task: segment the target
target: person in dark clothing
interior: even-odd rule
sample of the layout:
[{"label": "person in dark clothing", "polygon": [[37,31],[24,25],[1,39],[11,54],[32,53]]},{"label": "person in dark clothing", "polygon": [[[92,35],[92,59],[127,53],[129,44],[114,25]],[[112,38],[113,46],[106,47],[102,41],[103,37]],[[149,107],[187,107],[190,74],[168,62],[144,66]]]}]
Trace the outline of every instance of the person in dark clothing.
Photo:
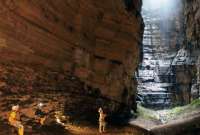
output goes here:
[{"label": "person in dark clothing", "polygon": [[39,103],[35,112],[36,119],[38,122],[39,123],[41,124],[39,125],[44,125],[44,121],[46,120],[46,114],[43,110],[42,112],[43,104],[41,103]]}]

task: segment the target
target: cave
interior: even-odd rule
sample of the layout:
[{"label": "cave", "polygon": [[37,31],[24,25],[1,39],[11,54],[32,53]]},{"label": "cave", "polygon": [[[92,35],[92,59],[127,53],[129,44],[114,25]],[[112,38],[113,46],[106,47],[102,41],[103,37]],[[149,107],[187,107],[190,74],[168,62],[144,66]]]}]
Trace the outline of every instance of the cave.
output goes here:
[{"label": "cave", "polygon": [[[200,27],[200,0],[194,0],[74,0],[0,0],[0,8],[0,97],[0,135],[15,135],[19,129],[24,128],[24,134],[41,135],[93,135],[97,134],[122,135],[200,135],[200,47],[199,43]],[[99,129],[99,125],[103,126],[107,125],[105,133]]]}]

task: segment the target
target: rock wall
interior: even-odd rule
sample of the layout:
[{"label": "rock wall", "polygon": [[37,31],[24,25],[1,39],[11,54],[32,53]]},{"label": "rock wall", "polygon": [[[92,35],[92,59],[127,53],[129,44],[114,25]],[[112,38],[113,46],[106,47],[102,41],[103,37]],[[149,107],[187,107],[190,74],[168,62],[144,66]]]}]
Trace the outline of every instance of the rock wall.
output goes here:
[{"label": "rock wall", "polygon": [[143,12],[143,16],[145,24],[144,36],[143,41],[143,48],[144,56],[143,61],[140,65],[138,73],[138,81],[139,100],[142,100],[142,104],[148,107],[166,107],[170,105],[180,105],[187,104],[191,101],[191,96],[197,98],[199,95],[200,72],[200,68],[195,68],[200,66],[197,61],[200,53],[199,44],[199,34],[200,30],[199,23],[199,0],[180,0],[172,1],[174,0],[169,1],[165,6],[156,9],[148,7],[144,8]]},{"label": "rock wall", "polygon": [[[186,91],[181,88],[183,84],[178,74],[178,69],[176,70],[173,64],[177,65],[176,64],[175,60],[180,48],[182,47],[185,36],[183,6],[183,2],[180,0],[167,0],[165,4],[161,4],[157,6],[150,6],[152,1],[147,0],[143,0],[144,4],[142,13],[145,25],[143,40],[143,51],[144,55],[143,60],[139,67],[137,79],[138,79],[138,99],[142,101],[142,105],[156,109],[160,109],[172,106],[175,103],[180,100],[176,96],[181,95],[178,89]],[[182,75],[184,69],[180,71]]]},{"label": "rock wall", "polygon": [[200,1],[198,0],[190,0],[192,1],[186,0],[185,3],[185,7],[184,11],[185,11],[184,13],[185,17],[186,33],[187,40],[190,46],[195,49],[195,48],[199,49],[200,47],[199,43],[200,37],[200,8],[199,4],[200,6]]},{"label": "rock wall", "polygon": [[[5,92],[10,92],[18,95],[23,93],[28,94],[39,91],[47,93],[51,90],[59,92],[61,90],[65,93],[72,92],[76,92],[76,95],[81,95],[80,99],[86,99],[81,102],[75,100],[71,105],[77,105],[80,110],[90,103],[95,103],[88,107],[95,109],[104,103],[111,103],[112,107],[108,107],[110,111],[115,112],[120,109],[120,103],[129,108],[133,107],[135,103],[136,84],[132,76],[139,61],[139,50],[142,38],[143,30],[143,21],[140,14],[142,0],[134,0],[127,5],[126,0],[102,0],[100,1],[88,0],[1,0],[0,2],[0,64],[0,84],[1,94],[5,96]],[[96,105],[97,99],[96,95],[102,98],[102,103]],[[95,93],[91,100],[87,100],[88,94]],[[73,78],[76,78],[80,81],[73,81]],[[71,77],[72,81],[68,82],[66,80],[70,79]],[[71,88],[71,85],[78,86]],[[9,101],[9,99],[3,101]]]},{"label": "rock wall", "polygon": [[186,48],[190,51],[191,55],[191,58],[194,62],[194,68],[190,69],[190,71],[192,74],[192,82],[191,93],[192,99],[199,97],[200,85],[199,84],[199,68],[200,70],[199,61],[198,63],[200,56],[199,58],[200,54],[200,1],[198,0],[192,0],[190,1],[186,0],[184,4],[184,13],[185,19],[184,19],[186,38]]},{"label": "rock wall", "polygon": [[[176,57],[175,58],[174,62],[179,63],[174,65],[176,65],[174,70],[176,75],[177,89],[176,95],[180,99],[176,101],[182,101],[182,104],[185,104],[191,101],[191,100],[199,97],[199,84],[198,79],[199,74],[197,72],[199,68],[198,60],[200,52],[199,40],[200,38],[200,5],[199,7],[200,1],[198,0],[194,0],[188,1],[190,0],[183,0],[185,1],[181,1],[183,5],[182,10],[182,14],[179,15],[179,21],[182,25],[182,33],[184,39],[182,43],[178,46],[179,50]],[[181,53],[183,49],[187,53]],[[181,54],[183,56],[177,56]]]}]

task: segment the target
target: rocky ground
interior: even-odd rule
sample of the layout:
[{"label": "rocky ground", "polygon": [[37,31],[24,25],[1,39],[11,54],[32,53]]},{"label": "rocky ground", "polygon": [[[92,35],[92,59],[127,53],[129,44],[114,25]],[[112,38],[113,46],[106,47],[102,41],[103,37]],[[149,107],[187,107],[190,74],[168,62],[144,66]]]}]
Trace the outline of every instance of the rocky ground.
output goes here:
[{"label": "rocky ground", "polygon": [[200,126],[199,122],[200,116],[200,100],[198,99],[196,100],[195,100],[190,104],[184,106],[176,107],[169,109],[161,110],[157,110],[157,111],[145,108],[139,105],[138,106],[138,117],[135,119],[130,120],[130,124],[144,128],[157,135],[165,135],[166,133],[172,135],[186,134],[187,135],[199,135],[200,133]]},{"label": "rocky ground", "polygon": [[[144,135],[148,134],[148,131],[153,131],[159,127],[166,128],[165,126],[167,125],[171,125],[175,124],[179,125],[180,122],[184,122],[184,120],[186,124],[188,120],[194,119],[198,120],[199,115],[200,113],[199,106],[199,102],[195,101],[197,102],[194,102],[190,105],[182,107],[180,107],[165,111],[165,114],[166,115],[161,115],[164,111],[156,111],[158,112],[146,109],[145,111],[143,107],[143,114],[140,114],[137,119],[132,120],[130,121],[130,125],[123,125],[117,126],[110,123],[108,124],[107,129],[105,133],[102,134],[107,135]],[[31,120],[27,121],[24,121],[25,127],[25,134],[38,135],[98,135],[98,124],[93,124],[86,122],[75,121],[73,122],[66,122],[64,126],[62,126],[51,119],[51,120],[48,119],[45,125],[41,127],[38,126],[35,122]],[[0,135],[14,135],[12,131],[14,129],[8,125],[6,119],[1,118],[0,131]],[[199,131],[199,127],[195,127],[194,132],[192,130],[192,135],[198,135]],[[168,128],[169,132],[172,128]],[[193,108],[193,111],[191,111],[191,108]],[[196,123],[196,126],[198,126],[198,123]],[[186,134],[191,135],[191,133]],[[138,109],[141,110],[141,108]],[[141,128],[146,128],[144,129]]]},{"label": "rocky ground", "polygon": [[[47,125],[40,127],[37,126],[33,124],[34,125],[25,125],[25,135],[27,134],[36,135],[97,135],[99,134],[97,125],[81,125],[79,124],[78,126],[74,124],[66,124],[65,126],[57,125],[59,124],[54,124],[52,123],[51,125]],[[126,126],[111,126],[109,125],[105,133],[101,133],[104,135],[143,135],[144,131],[138,129],[128,125]],[[4,124],[0,124],[0,135],[15,135],[15,131],[12,130],[15,130],[4,121],[2,121],[0,122]]]},{"label": "rocky ground", "polygon": [[[73,110],[78,108],[78,106],[69,106],[74,99],[82,101],[79,97],[80,96],[72,93],[61,93],[53,91],[47,92],[34,92],[30,94],[2,93],[0,100],[0,135],[14,135],[12,127],[8,125],[7,119],[12,105],[19,104],[20,106],[21,121],[25,127],[25,134],[38,135],[94,135],[98,134],[98,118],[97,118],[98,112],[96,112],[97,115],[93,116],[91,113],[90,118],[91,122],[83,122],[83,119],[89,119],[84,117],[84,112],[81,117],[80,114],[74,114],[76,113],[68,110]],[[128,125],[112,126],[109,122],[105,135],[130,135],[134,134],[139,135],[143,132],[135,128]],[[35,120],[35,116],[34,113],[38,102],[43,102],[45,105],[43,109],[48,113],[48,116],[44,126],[39,127]],[[56,122],[55,112],[60,112],[59,117],[65,116],[65,119],[63,120],[64,126],[61,125]],[[90,113],[90,110],[87,111]]]}]

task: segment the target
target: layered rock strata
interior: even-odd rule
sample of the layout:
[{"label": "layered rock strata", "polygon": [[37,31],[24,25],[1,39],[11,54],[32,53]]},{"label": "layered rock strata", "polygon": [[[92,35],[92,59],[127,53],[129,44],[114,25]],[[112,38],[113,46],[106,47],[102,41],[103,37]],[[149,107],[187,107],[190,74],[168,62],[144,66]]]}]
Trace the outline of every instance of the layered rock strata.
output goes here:
[{"label": "layered rock strata", "polygon": [[[40,91],[46,93],[50,91],[55,91],[59,93],[60,90],[65,93],[74,92],[79,98],[71,103],[67,101],[59,101],[62,102],[67,102],[67,104],[79,106],[76,111],[82,110],[90,108],[93,112],[100,106],[104,106],[111,112],[123,111],[126,108],[134,108],[135,102],[136,84],[132,76],[139,62],[139,54],[143,31],[143,22],[140,14],[141,4],[141,0],[134,0],[127,3],[123,0],[103,0],[99,1],[89,0],[26,0],[2,0],[0,3],[0,58],[0,86],[2,96],[6,93],[25,94],[29,95],[34,92]],[[98,97],[101,97],[101,103],[96,104]],[[71,85],[79,87],[70,88]],[[59,99],[59,94],[54,97]],[[80,81],[73,81],[74,78]],[[9,99],[5,100],[9,104]],[[71,77],[72,81],[68,81]],[[123,108],[119,107],[123,104]],[[68,110],[67,106],[65,109]]]},{"label": "layered rock strata", "polygon": [[[185,93],[182,97],[186,99],[184,102],[187,103],[194,99],[198,98],[199,96],[199,68],[199,60],[200,48],[199,44],[200,34],[200,5],[199,7],[200,1],[196,0],[192,0],[190,1],[186,0],[184,1],[183,2],[183,14],[184,18],[182,18],[182,21],[184,25],[184,31],[185,35],[184,42],[181,46],[181,48],[185,48],[185,49],[187,52],[184,59],[185,62],[183,62],[182,67],[183,68],[179,68],[183,71],[177,73],[177,81],[180,82],[188,82],[186,83],[182,83],[184,88]],[[187,100],[189,97],[189,101]],[[181,52],[181,51],[182,50],[178,51]],[[183,85],[186,84],[186,86]]]}]

